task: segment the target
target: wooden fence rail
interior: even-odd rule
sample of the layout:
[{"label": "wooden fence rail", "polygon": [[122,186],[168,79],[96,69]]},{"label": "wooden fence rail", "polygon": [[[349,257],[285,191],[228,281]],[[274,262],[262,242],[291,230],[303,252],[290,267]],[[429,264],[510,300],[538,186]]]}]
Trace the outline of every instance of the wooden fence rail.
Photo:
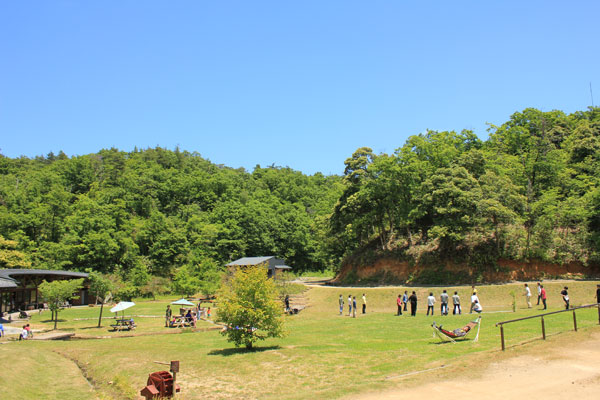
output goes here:
[{"label": "wooden fence rail", "polygon": [[546,336],[545,322],[544,317],[550,315],[568,312],[573,312],[573,323],[574,331],[577,331],[577,327],[576,310],[586,308],[598,307],[598,322],[600,325],[600,303],[595,304],[585,305],[563,310],[545,313],[527,317],[504,321],[496,323],[496,327],[500,326],[501,345],[503,352],[505,349],[505,343],[504,326],[505,324],[517,322],[530,319],[539,318],[541,319],[542,338],[545,340]]}]

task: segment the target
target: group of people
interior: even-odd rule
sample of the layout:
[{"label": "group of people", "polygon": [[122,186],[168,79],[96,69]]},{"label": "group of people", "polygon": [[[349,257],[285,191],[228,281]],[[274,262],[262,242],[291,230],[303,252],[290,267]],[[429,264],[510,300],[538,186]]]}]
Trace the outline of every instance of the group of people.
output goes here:
[{"label": "group of people", "polygon": [[[541,282],[537,282],[537,290],[538,294],[537,305],[540,305],[540,300],[543,305],[543,310],[547,310],[547,294],[545,289]],[[565,305],[565,309],[570,309],[570,300],[568,292],[568,287],[564,286],[562,291],[560,293],[562,297],[563,301]],[[525,289],[523,294],[525,297],[528,308],[532,308],[531,299],[531,291],[527,283],[523,284]],[[600,285],[597,286],[600,288]]]},{"label": "group of people", "polygon": [[25,340],[33,338],[33,334],[30,327],[30,324],[25,324],[27,325],[24,325],[22,330],[19,336],[19,340]]},{"label": "group of people", "polygon": [[[356,296],[349,295],[347,300],[348,306],[348,316],[353,316],[351,317],[356,318],[357,309],[357,305]],[[343,316],[344,306],[344,299],[342,294],[340,294],[339,299],[339,314]],[[367,304],[366,294],[363,293],[362,298],[362,314],[366,314],[366,310]]]},{"label": "group of people", "polygon": [[[210,319],[211,315],[211,307],[206,308],[202,307],[199,303],[195,309],[190,308],[186,310],[187,309],[180,308],[180,316],[184,319],[186,324],[196,327],[197,320],[203,317]],[[168,304],[165,313],[165,327],[172,327],[177,325],[177,318],[173,316],[171,306]]]},{"label": "group of people", "polygon": [[[418,299],[414,290],[410,296],[408,296],[408,291],[405,291],[404,294],[399,294],[396,301],[397,305],[397,316],[403,315],[401,311],[407,311],[407,305],[410,304],[411,312],[411,317],[416,315]],[[440,311],[441,315],[449,315],[449,306],[450,296],[445,288],[439,297],[440,303]],[[470,313],[474,312],[481,313],[483,309],[479,301],[476,288],[472,287],[473,293],[471,297],[471,306]],[[453,309],[453,315],[462,314],[461,301],[457,291],[455,291],[452,297]],[[434,315],[434,307],[437,300],[432,291],[427,298],[427,315]]]},{"label": "group of people", "polygon": [[[403,311],[407,312],[409,304],[411,316],[416,316],[418,300],[415,290],[409,296],[408,291],[404,291],[404,294],[399,294],[396,300],[397,310],[396,316],[403,316]],[[449,311],[449,306],[450,296],[447,292],[447,290],[443,290],[440,296],[441,310],[441,315],[448,315]],[[477,294],[477,289],[472,288],[473,294],[471,297],[471,307],[470,312],[481,313],[483,309],[479,301]],[[348,316],[356,317],[357,309],[357,303],[356,296],[349,295],[347,299],[348,311]],[[462,314],[461,301],[457,291],[452,297],[454,315]],[[427,315],[434,315],[434,307],[436,299],[431,291],[427,299],[428,308]],[[346,303],[342,294],[339,294],[339,314],[343,316]],[[362,313],[366,314],[367,301],[366,296],[363,292],[362,299]]]},{"label": "group of people", "polygon": [[[439,296],[440,306],[440,312],[442,316],[448,315],[450,299],[452,300],[453,310],[454,315],[462,315],[461,300],[456,290],[451,297],[445,288]],[[418,299],[415,291],[409,296],[408,291],[404,291],[404,294],[399,294],[396,300],[397,308],[397,316],[403,315],[403,311],[406,312],[409,304],[411,316],[416,316]],[[471,290],[470,305],[470,309],[469,313],[481,313],[483,310],[475,286],[472,286]],[[538,296],[537,305],[543,304],[543,309],[547,310],[547,294],[545,289],[541,282],[537,282],[537,288]],[[349,295],[347,300],[348,308],[348,316],[356,317],[357,309],[356,297]],[[437,301],[436,297],[435,297],[432,291],[427,298],[427,315],[434,315],[434,307]],[[564,286],[563,290],[560,293],[565,304],[567,310],[570,306],[570,300],[568,292],[568,287]],[[531,291],[528,284],[524,284],[525,289],[524,294],[528,307],[532,308],[531,299]],[[342,293],[339,297],[339,314],[343,315],[345,303]],[[362,299],[362,313],[366,314],[366,296],[363,292]],[[596,300],[600,304],[600,285],[597,285]]]}]

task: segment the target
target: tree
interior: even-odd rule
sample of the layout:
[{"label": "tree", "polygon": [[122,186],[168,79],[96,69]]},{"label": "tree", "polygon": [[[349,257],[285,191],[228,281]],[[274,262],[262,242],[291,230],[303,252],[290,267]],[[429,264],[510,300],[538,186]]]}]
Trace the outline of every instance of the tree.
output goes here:
[{"label": "tree", "polygon": [[283,337],[285,333],[283,327],[283,316],[281,304],[277,299],[278,293],[274,280],[267,278],[267,269],[263,266],[254,266],[256,267],[240,268],[235,271],[230,281],[224,281],[219,292],[219,306],[216,320],[223,323],[228,327],[221,333],[237,347],[244,344],[247,349],[251,349],[257,340],[263,340],[269,337]]},{"label": "tree", "polygon": [[11,240],[6,239],[0,235],[0,268],[31,268],[31,262],[27,260],[27,256],[22,252],[17,249],[17,241]]},{"label": "tree", "polygon": [[99,272],[89,271],[90,287],[90,292],[95,296],[97,301],[99,301],[101,305],[100,314],[98,322],[98,328],[101,327],[101,322],[103,311],[103,307],[113,289],[113,285],[111,281]]},{"label": "tree", "polygon": [[73,280],[58,280],[49,282],[43,281],[39,288],[41,295],[48,303],[49,307],[52,312],[52,316],[54,321],[54,330],[57,330],[57,324],[58,314],[64,302],[78,297],[80,297],[74,294],[83,286],[83,279],[77,279]]},{"label": "tree", "polygon": [[173,287],[175,292],[184,296],[189,296],[193,295],[199,291],[200,287],[200,280],[195,270],[194,266],[187,264],[176,269],[175,275],[173,279]]}]

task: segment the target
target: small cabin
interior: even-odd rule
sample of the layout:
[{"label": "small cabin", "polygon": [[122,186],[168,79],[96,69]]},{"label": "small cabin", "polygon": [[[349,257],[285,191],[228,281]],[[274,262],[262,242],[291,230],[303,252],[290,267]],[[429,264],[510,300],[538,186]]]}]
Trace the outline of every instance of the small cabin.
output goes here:
[{"label": "small cabin", "polygon": [[277,271],[291,270],[292,268],[289,266],[285,265],[285,260],[277,258],[273,256],[263,256],[261,257],[247,257],[241,258],[226,265],[228,267],[244,267],[261,265],[265,265],[268,269],[268,277],[276,277]]}]

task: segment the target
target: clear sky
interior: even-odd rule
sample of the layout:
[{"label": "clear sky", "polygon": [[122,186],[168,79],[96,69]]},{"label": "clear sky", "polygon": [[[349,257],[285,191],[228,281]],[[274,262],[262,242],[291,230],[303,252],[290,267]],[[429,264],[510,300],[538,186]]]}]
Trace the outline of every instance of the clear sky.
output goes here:
[{"label": "clear sky", "polygon": [[0,3],[0,152],[9,157],[34,156],[62,150],[69,155],[89,154],[110,146],[125,150],[158,146],[195,151],[215,163],[252,170],[256,164],[286,166],[308,173],[342,174],[345,160],[359,147],[370,146],[377,153],[390,153],[404,144],[407,137],[427,130],[473,130],[482,138],[487,138],[486,123],[501,124],[513,113],[527,107],[572,112],[591,106],[590,81],[595,92],[595,105],[600,104],[600,1],[402,1],[398,0],[238,1],[79,1],[57,0],[53,1],[7,1]]}]

